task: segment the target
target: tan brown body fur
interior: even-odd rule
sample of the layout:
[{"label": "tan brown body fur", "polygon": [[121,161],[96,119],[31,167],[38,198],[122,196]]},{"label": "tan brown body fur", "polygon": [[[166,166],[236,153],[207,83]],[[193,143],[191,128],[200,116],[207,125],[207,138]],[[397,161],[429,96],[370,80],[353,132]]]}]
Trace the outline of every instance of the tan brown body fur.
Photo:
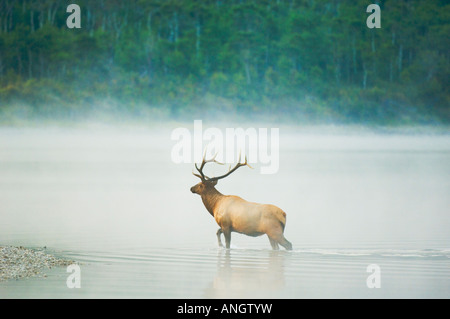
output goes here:
[{"label": "tan brown body fur", "polygon": [[286,213],[274,205],[249,202],[237,196],[231,195],[224,195],[217,191],[215,187],[217,180],[203,180],[191,188],[191,191],[200,195],[205,206],[209,213],[213,216],[220,228],[217,233],[218,243],[222,247],[220,236],[223,232],[225,239],[227,248],[230,248],[231,232],[236,232],[251,236],[267,235],[273,249],[278,249],[278,243],[288,250],[292,250],[292,245],[283,235],[286,222]]}]

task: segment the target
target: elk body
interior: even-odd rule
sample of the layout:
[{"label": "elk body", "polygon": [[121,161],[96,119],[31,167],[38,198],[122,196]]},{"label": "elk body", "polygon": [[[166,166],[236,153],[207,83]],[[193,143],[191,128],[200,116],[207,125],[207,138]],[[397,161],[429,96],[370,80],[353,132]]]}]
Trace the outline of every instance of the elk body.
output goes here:
[{"label": "elk body", "polygon": [[225,175],[210,178],[203,174],[203,169],[206,163],[211,162],[219,163],[214,158],[210,160],[203,159],[199,169],[196,164],[195,166],[199,174],[192,173],[201,179],[201,182],[191,187],[191,192],[199,194],[207,210],[214,218],[220,227],[217,233],[217,237],[219,246],[223,246],[221,239],[221,234],[225,236],[226,248],[230,248],[231,236],[231,232],[236,232],[251,236],[259,236],[267,233],[272,249],[278,249],[280,245],[288,250],[292,250],[292,245],[284,236],[284,230],[286,222],[286,213],[274,205],[249,202],[237,196],[231,195],[223,195],[215,188],[218,180],[226,177],[242,166],[248,166],[246,158],[244,163],[240,163],[240,159],[234,168],[229,170]]}]

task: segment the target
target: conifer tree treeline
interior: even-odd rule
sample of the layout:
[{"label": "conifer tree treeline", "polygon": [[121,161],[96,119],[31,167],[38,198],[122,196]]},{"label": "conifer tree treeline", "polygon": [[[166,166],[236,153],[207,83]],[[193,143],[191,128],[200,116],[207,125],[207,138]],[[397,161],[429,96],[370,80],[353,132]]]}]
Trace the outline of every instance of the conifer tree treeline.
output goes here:
[{"label": "conifer tree treeline", "polygon": [[[114,101],[119,109],[138,115],[152,109],[173,116],[200,113],[209,108],[249,115],[256,112],[286,115],[291,118],[304,118],[315,120],[337,119],[343,121],[392,123],[414,121],[435,121],[447,123],[450,119],[449,75],[450,71],[450,5],[444,0],[412,0],[378,1],[381,8],[381,29],[369,29],[366,25],[368,1],[356,0],[77,0],[0,0],[0,113],[10,105],[27,104],[37,113],[83,112],[104,101]],[[81,7],[81,29],[68,29],[66,8],[72,2]]]}]

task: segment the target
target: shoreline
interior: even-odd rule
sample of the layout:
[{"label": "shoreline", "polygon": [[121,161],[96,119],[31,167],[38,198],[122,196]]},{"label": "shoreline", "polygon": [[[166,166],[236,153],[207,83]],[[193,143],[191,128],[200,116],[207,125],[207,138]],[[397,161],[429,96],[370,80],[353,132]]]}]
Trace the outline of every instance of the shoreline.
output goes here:
[{"label": "shoreline", "polygon": [[45,247],[43,248],[32,249],[21,246],[16,247],[14,246],[0,246],[0,282],[14,279],[16,280],[31,277],[46,277],[44,271],[53,267],[62,266],[67,266],[74,263],[74,261],[54,256],[45,252]]}]

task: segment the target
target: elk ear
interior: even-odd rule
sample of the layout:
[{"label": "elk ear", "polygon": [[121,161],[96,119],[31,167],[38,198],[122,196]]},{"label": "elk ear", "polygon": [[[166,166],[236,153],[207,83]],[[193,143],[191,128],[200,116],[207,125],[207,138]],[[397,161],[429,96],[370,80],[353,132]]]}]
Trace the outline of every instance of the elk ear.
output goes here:
[{"label": "elk ear", "polygon": [[213,180],[212,182],[211,180],[211,184],[214,186],[217,185],[217,180]]}]

